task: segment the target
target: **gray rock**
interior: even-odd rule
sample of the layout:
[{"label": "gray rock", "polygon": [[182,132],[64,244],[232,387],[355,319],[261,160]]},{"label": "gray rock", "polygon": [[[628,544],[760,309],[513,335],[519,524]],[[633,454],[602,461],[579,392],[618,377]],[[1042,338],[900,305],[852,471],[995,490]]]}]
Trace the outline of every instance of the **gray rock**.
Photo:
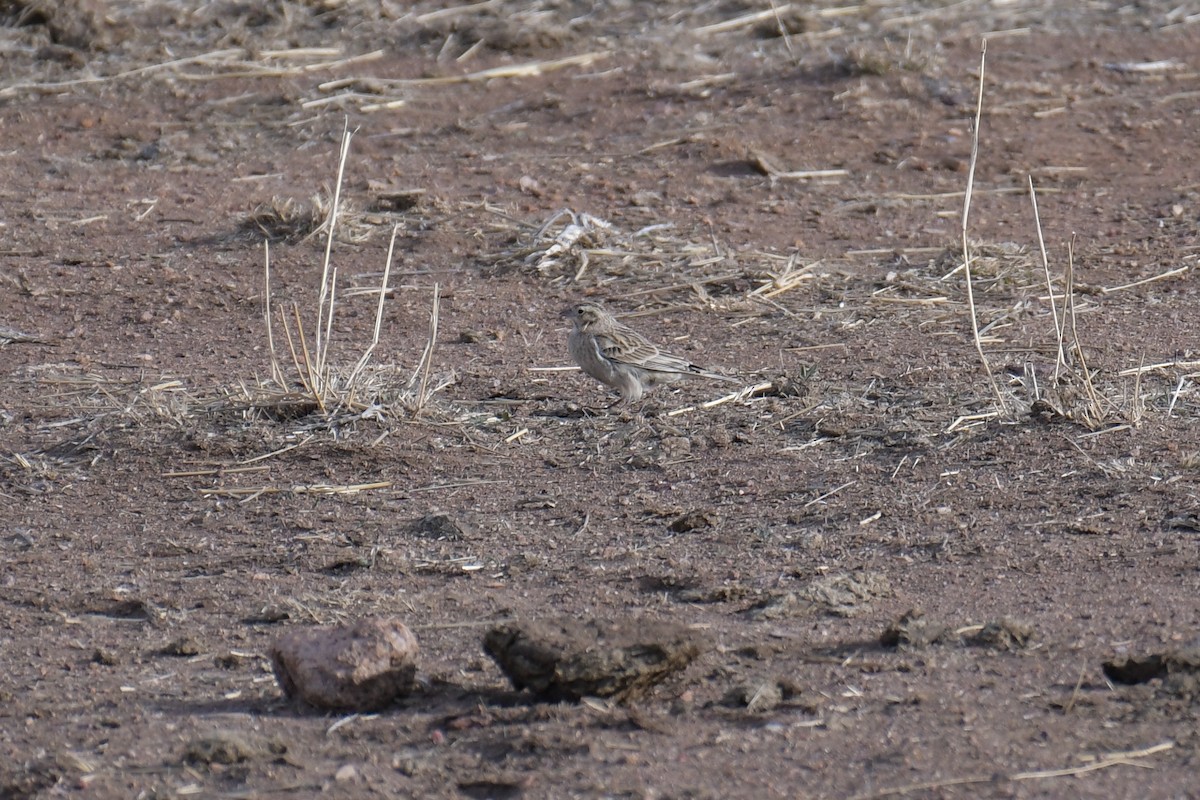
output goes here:
[{"label": "gray rock", "polygon": [[290,631],[282,635],[272,647],[270,652],[277,681],[285,694],[317,708],[346,711],[371,711],[381,709],[412,692],[414,682],[418,646],[416,638],[402,622],[394,618],[366,618],[349,625],[316,627]]}]

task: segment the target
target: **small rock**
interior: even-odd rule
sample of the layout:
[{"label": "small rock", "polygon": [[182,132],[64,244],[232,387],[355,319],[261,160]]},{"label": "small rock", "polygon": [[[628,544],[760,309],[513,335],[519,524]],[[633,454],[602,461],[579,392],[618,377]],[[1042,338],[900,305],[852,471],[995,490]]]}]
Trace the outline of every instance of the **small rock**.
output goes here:
[{"label": "small rock", "polygon": [[190,636],[184,636],[165,645],[159,652],[163,655],[182,657],[189,657],[197,655],[202,652],[202,648],[197,640]]},{"label": "small rock", "polygon": [[948,626],[926,620],[922,611],[915,609],[911,609],[889,625],[880,636],[880,642],[883,646],[906,649],[920,649],[944,640]]},{"label": "small rock", "polygon": [[810,602],[802,601],[793,593],[783,593],[770,596],[758,601],[750,608],[748,613],[751,619],[758,620],[775,620],[805,616],[814,612],[815,606]]},{"label": "small rock", "polygon": [[357,780],[359,773],[357,768],[352,764],[346,764],[337,769],[334,775],[335,782],[340,783],[347,783]]},{"label": "small rock", "polygon": [[429,513],[411,522],[408,527],[408,533],[423,538],[448,541],[460,541],[469,537],[470,529],[460,521],[444,513]]},{"label": "small rock", "polygon": [[724,699],[724,705],[736,707],[743,707],[751,713],[764,713],[777,707],[783,700],[784,696],[783,689],[777,681],[771,681],[751,682],[735,687],[727,693]]},{"label": "small rock", "polygon": [[92,662],[105,666],[114,666],[119,664],[119,657],[116,652],[105,648],[97,648],[94,652],[92,658]]},{"label": "small rock", "polygon": [[577,701],[585,696],[610,697],[623,701],[636,699],[673,673],[682,670],[707,647],[700,634],[683,625],[664,621],[633,620],[618,622],[564,618],[559,620],[514,623],[493,628],[485,635],[484,648],[506,674],[517,689],[528,689],[540,698],[552,701],[570,700]]},{"label": "small rock", "polygon": [[659,448],[662,455],[668,459],[675,460],[686,458],[691,455],[692,449],[691,441],[686,436],[669,436],[663,438],[659,444]]},{"label": "small rock", "polygon": [[416,670],[417,639],[402,622],[394,618],[367,618],[350,625],[317,627],[291,631],[281,636],[270,650],[276,678],[286,696],[298,699],[316,708],[351,711],[371,711],[383,708],[412,692]]},{"label": "small rock", "polygon": [[83,610],[87,613],[115,619],[127,620],[150,621],[161,618],[162,614],[148,602],[138,598],[101,598],[86,603]]},{"label": "small rock", "polygon": [[708,438],[708,447],[715,449],[729,447],[733,441],[733,436],[729,431],[723,428],[717,428],[709,433]]},{"label": "small rock", "polygon": [[672,533],[683,533],[715,526],[719,520],[717,514],[710,510],[694,510],[686,513],[673,520],[668,527]]},{"label": "small rock", "polygon": [[254,654],[238,652],[231,650],[213,657],[213,662],[215,666],[222,669],[231,670],[238,669],[249,660],[257,658]]}]

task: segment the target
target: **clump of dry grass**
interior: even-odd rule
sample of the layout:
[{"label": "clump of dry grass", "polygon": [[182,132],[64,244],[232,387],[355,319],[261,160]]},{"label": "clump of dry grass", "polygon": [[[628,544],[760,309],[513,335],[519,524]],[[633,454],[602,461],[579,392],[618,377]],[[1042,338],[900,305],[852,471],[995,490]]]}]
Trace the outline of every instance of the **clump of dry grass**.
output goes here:
[{"label": "clump of dry grass", "polygon": [[[1138,426],[1151,406],[1165,404],[1164,414],[1170,417],[1189,376],[1181,375],[1173,392],[1154,390],[1145,379],[1150,373],[1189,367],[1187,361],[1145,365],[1144,360],[1138,366],[1111,374],[1089,364],[1089,349],[1085,346],[1079,322],[1080,290],[1075,256],[1076,236],[1068,240],[1066,266],[1058,281],[1052,273],[1042,231],[1036,191],[1031,176],[1028,185],[1041,257],[1047,299],[1051,309],[1054,365],[1044,385],[1039,384],[1037,367],[1027,363],[1024,375],[1016,380],[1029,402],[1030,414],[1045,421],[1071,421],[1095,432],[1119,430]],[[1176,277],[1188,270],[1180,268],[1116,287],[1084,287],[1099,302],[1112,294],[1155,281]]]},{"label": "clump of dry grass", "polygon": [[[353,419],[382,419],[390,415],[420,416],[434,395],[452,380],[432,375],[432,361],[438,330],[440,298],[439,286],[434,283],[428,338],[421,360],[405,379],[397,367],[372,363],[382,327],[399,225],[393,228],[377,298],[372,337],[353,364],[336,364],[332,355],[334,323],[339,303],[338,270],[332,263],[332,250],[345,205],[340,193],[352,135],[348,128],[343,135],[336,182],[325,218],[308,235],[325,232],[325,248],[315,307],[307,316],[296,302],[287,306],[273,304],[269,238],[264,244],[264,298],[263,317],[271,361],[269,379],[252,387],[242,386],[221,402],[210,406],[211,410],[231,410],[278,420],[314,416],[314,426],[340,425]],[[272,218],[292,217],[313,222],[312,217],[286,204],[272,210]],[[277,341],[277,331],[282,333],[282,344]]]},{"label": "clump of dry grass", "polygon": [[[266,203],[259,203],[242,222],[240,227],[244,231],[265,236],[268,242],[300,242],[322,234],[331,235],[330,226],[333,219],[331,193],[316,193],[307,204],[294,198],[276,196]],[[359,211],[350,200],[341,199],[337,217],[340,226],[336,234],[345,241],[362,242],[370,238],[374,228],[367,215]]]},{"label": "clump of dry grass", "polygon": [[630,230],[621,220],[613,221],[570,209],[560,209],[540,224],[522,222],[501,214],[512,232],[513,245],[492,260],[499,269],[523,269],[551,280],[555,284],[608,284],[615,279],[647,287],[623,291],[625,298],[647,297],[660,301],[672,294],[678,299],[691,295],[694,307],[709,308],[720,298],[725,306],[737,306],[742,313],[787,313],[774,298],[816,280],[821,261],[802,262],[797,252],[785,255],[764,251],[734,252],[710,233],[679,231],[673,223],[655,221]]},{"label": "clump of dry grass", "polygon": [[314,197],[310,203],[306,204],[292,198],[275,196],[270,202],[258,204],[242,222],[240,227],[244,231],[264,236],[269,241],[300,241],[314,235],[321,227],[328,214],[319,197]]},{"label": "clump of dry grass", "polygon": [[[1051,371],[1029,359],[1020,375],[1013,378],[1012,386],[1024,391],[1002,392],[984,347],[989,331],[1009,317],[1005,313],[982,327],[974,290],[983,261],[981,249],[968,241],[968,225],[979,146],[979,129],[983,104],[986,40],[981,49],[978,97],[962,217],[961,262],[943,280],[962,270],[974,346],[990,384],[998,409],[983,416],[989,419],[1006,416],[1012,400],[1016,408],[1024,407],[1033,418],[1048,422],[1069,421],[1086,427],[1091,433],[1137,427],[1147,410],[1147,401],[1142,378],[1149,370],[1141,367],[1121,372],[1119,377],[1132,378],[1132,386],[1102,380],[1103,372],[1089,364],[1079,321],[1079,284],[1075,262],[1075,235],[1067,244],[1067,260],[1060,280],[1054,279],[1044,239],[1032,175],[1028,184],[1048,302],[1051,311],[1054,364]],[[1185,273],[1186,266],[1117,287],[1091,289],[1099,297]],[[1004,281],[1006,269],[991,270],[993,284]],[[1169,417],[1178,392],[1165,410]]]}]

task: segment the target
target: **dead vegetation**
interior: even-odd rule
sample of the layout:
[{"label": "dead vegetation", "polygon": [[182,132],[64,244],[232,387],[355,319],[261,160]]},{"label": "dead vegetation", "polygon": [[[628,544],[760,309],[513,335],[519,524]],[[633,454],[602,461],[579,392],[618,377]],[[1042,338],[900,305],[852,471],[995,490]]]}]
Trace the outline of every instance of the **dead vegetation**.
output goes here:
[{"label": "dead vegetation", "polygon": [[[439,387],[430,385],[433,352],[438,330],[439,287],[434,283],[429,337],[420,363],[403,385],[394,380],[395,369],[378,369],[372,365],[372,357],[378,345],[386,301],[391,290],[389,285],[398,226],[394,226],[377,298],[372,337],[355,364],[338,366],[331,362],[332,334],[338,297],[337,269],[330,264],[336,233],[342,177],[351,138],[349,130],[344,134],[337,185],[326,221],[326,244],[314,316],[307,335],[299,306],[293,303],[289,309],[272,305],[269,241],[264,244],[264,324],[271,357],[271,382],[245,393],[248,405],[270,416],[296,417],[299,411],[317,412],[329,420],[344,412],[362,417],[368,413],[378,419],[394,408],[419,415]],[[276,323],[284,335],[292,372],[289,378],[274,341]]]}]

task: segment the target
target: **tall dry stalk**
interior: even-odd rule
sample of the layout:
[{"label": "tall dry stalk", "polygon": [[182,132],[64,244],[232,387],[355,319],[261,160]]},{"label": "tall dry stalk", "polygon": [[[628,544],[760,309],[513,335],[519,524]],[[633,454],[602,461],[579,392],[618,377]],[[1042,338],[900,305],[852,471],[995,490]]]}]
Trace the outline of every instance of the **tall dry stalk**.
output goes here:
[{"label": "tall dry stalk", "polygon": [[1054,383],[1057,384],[1061,369],[1065,364],[1065,356],[1063,348],[1063,324],[1060,320],[1056,301],[1044,238],[1032,175],[1028,179],[1030,196],[1048,295],[1051,306],[1057,345],[1056,363],[1054,373]]},{"label": "tall dry stalk", "polygon": [[330,270],[331,255],[337,220],[340,209],[340,199],[346,163],[353,133],[348,126],[348,118],[345,119],[338,168],[334,189],[334,194],[327,224],[326,244],[322,266],[322,275],[318,301],[315,349],[317,354],[316,371],[317,379],[323,383],[327,380],[328,374],[326,370],[329,344],[331,336],[336,289],[336,269]]},{"label": "tall dry stalk", "polygon": [[433,286],[433,298],[430,317],[429,333],[426,344],[417,368],[414,374],[414,381],[419,374],[420,378],[414,411],[417,415],[422,411],[430,396],[428,388],[432,357],[437,336],[439,323],[440,299],[440,285],[435,282]]},{"label": "tall dry stalk", "polygon": [[974,344],[1001,411],[1006,410],[1006,403],[1000,391],[982,345],[973,290],[973,283],[971,267],[972,258],[970,252],[968,237],[968,224],[979,145],[979,140],[984,89],[986,54],[986,38],[981,44],[981,54],[977,108],[973,128],[972,145],[965,196],[961,230],[963,261],[967,295]]}]

